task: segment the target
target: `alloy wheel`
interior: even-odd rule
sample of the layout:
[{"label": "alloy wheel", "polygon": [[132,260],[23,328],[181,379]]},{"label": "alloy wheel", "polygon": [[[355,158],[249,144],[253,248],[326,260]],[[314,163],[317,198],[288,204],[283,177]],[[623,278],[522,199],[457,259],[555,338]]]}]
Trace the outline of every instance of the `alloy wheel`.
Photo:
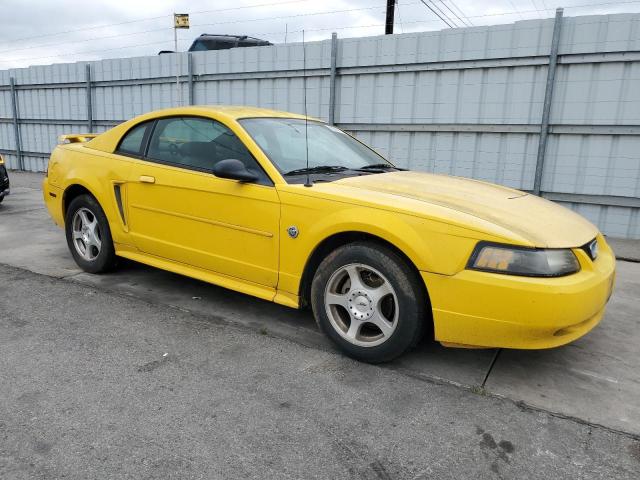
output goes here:
[{"label": "alloy wheel", "polygon": [[101,232],[97,218],[92,211],[84,207],[77,210],[73,216],[72,225],[72,236],[73,244],[78,254],[86,261],[92,261],[96,259],[100,253],[102,246]]},{"label": "alloy wheel", "polygon": [[372,347],[383,343],[390,338],[397,326],[399,316],[398,299],[393,287],[387,278],[379,271],[367,265],[356,263],[340,267],[331,276],[326,286],[324,300],[326,312],[331,324],[338,334],[354,345]]}]

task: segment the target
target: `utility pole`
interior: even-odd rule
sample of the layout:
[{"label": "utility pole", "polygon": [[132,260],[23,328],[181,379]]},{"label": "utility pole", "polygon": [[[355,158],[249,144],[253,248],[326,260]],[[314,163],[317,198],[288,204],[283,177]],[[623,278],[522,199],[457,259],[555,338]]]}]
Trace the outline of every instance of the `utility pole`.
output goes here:
[{"label": "utility pole", "polygon": [[174,27],[174,50],[175,60],[176,82],[176,99],[178,107],[181,103],[181,94],[180,77],[179,79],[180,73],[180,53],[178,52],[177,27]]},{"label": "utility pole", "polygon": [[386,15],[386,19],[385,34],[393,34],[394,24],[394,17],[396,0],[387,0]]},{"label": "utility pole", "polygon": [[189,29],[189,14],[180,14],[174,13],[174,38],[175,58],[176,80],[176,89],[177,105],[182,107],[182,90],[180,82],[180,76],[182,68],[182,56],[178,49],[178,38],[177,33],[178,29]]}]

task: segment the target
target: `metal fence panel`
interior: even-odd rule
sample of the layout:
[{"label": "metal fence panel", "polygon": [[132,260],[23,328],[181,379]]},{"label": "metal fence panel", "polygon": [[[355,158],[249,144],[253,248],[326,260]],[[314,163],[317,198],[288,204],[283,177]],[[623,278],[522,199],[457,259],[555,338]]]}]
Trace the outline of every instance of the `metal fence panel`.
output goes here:
[{"label": "metal fence panel", "polygon": [[10,150],[15,150],[15,138],[13,129],[13,125],[10,123],[0,123],[0,148]]},{"label": "metal fence panel", "polygon": [[567,18],[561,35],[560,54],[579,54],[597,52],[609,52],[640,51],[640,14],[616,14],[614,15],[599,15],[583,16]]},{"label": "metal fence panel", "polygon": [[532,134],[481,133],[447,132],[352,132],[400,167],[445,174],[469,177],[509,186],[515,188],[528,190],[532,188],[532,181],[535,164],[537,136]]},{"label": "metal fence panel", "polygon": [[[302,113],[305,83],[308,114],[328,121],[332,110],[336,124],[350,131],[402,167],[470,177],[528,190],[539,184],[542,194],[584,214],[607,234],[640,239],[640,17],[639,13],[561,18],[558,62],[552,89],[547,146],[541,164],[538,151],[555,19],[520,21],[512,24],[384,36],[308,42],[305,63],[301,43],[179,54],[177,70],[175,54],[89,62],[90,79],[87,75],[87,63],[58,64],[0,71],[0,149],[11,168],[18,168],[11,82],[14,78],[23,169],[44,171],[48,155],[60,134],[87,130],[104,131],[109,125],[155,109],[185,104],[244,104]],[[537,164],[543,166],[540,184],[534,183]],[[180,73],[181,91],[177,93],[175,74]],[[331,70],[333,48],[336,68]]]},{"label": "metal fence panel", "polygon": [[551,139],[549,161],[546,165],[543,181],[543,191],[598,195],[611,195],[640,198],[640,170],[639,143],[637,137],[628,136],[594,135],[561,135]]},{"label": "metal fence panel", "polygon": [[605,232],[612,237],[629,238],[637,239],[640,238],[640,209],[637,208],[633,209],[621,207],[591,204],[564,202],[558,202],[562,205],[572,209],[600,227]]}]

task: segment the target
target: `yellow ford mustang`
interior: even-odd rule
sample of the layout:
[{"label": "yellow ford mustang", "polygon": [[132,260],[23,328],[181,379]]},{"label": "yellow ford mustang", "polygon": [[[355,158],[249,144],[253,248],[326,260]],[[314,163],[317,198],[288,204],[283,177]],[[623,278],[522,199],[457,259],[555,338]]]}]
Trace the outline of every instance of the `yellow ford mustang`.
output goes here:
[{"label": "yellow ford mustang", "polygon": [[348,355],[369,362],[388,361],[415,345],[426,331],[445,345],[469,347],[547,348],[565,344],[587,333],[601,320],[614,283],[615,257],[603,237],[592,224],[569,210],[527,193],[475,180],[401,170],[352,137],[325,123],[293,114],[255,108],[215,106],[167,109],[139,116],[100,135],[65,135],[51,156],[43,188],[45,202],[54,221],[65,229],[69,249],[81,269],[98,274],[114,267],[117,257],[124,257],[296,308],[310,305],[321,329]]}]

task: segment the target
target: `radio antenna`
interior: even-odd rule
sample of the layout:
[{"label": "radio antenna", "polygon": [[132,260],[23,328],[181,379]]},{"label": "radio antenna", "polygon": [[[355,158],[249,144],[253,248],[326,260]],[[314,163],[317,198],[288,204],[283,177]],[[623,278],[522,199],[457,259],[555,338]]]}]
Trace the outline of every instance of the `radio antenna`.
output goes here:
[{"label": "radio antenna", "polygon": [[305,127],[305,140],[306,162],[306,181],[304,185],[306,187],[312,187],[312,184],[310,180],[309,165],[309,158],[308,135],[308,125],[307,108],[306,69],[306,57],[305,36],[305,32],[303,29],[302,32],[303,62],[303,97],[304,105]]}]

